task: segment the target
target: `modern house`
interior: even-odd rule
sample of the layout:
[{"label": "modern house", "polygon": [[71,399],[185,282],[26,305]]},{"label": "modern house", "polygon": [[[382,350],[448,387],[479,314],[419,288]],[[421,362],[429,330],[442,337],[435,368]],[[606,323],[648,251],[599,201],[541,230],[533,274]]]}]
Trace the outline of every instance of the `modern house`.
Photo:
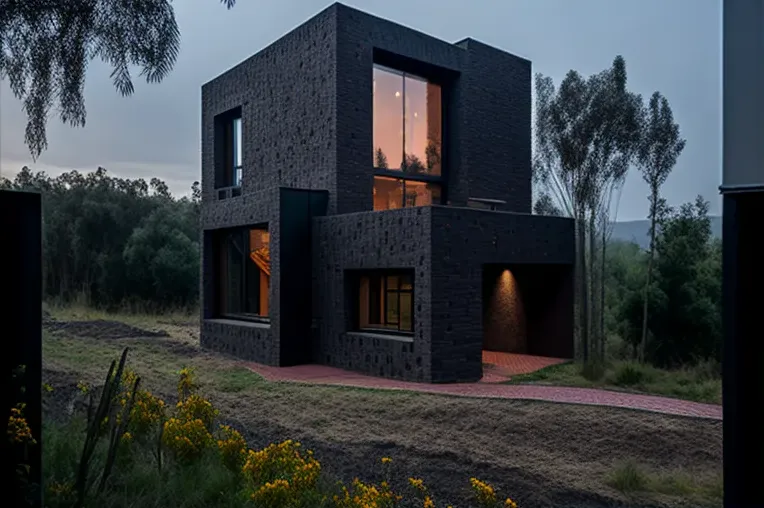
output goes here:
[{"label": "modern house", "polygon": [[203,233],[201,345],[259,363],[280,366],[320,363],[377,375],[424,382],[476,381],[482,377],[482,351],[489,350],[568,358],[573,356],[573,223],[570,219],[531,215],[531,62],[469,38],[452,44],[340,4],[333,4],[277,41],[202,87],[202,229]]}]

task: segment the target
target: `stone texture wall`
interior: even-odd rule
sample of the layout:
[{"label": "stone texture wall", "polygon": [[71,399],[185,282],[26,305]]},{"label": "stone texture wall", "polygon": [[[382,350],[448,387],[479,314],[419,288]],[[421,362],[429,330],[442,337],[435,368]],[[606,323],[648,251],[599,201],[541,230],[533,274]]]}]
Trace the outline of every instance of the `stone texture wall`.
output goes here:
[{"label": "stone texture wall", "polygon": [[[261,349],[260,345],[267,343],[259,357],[265,364],[278,365],[280,360],[279,351],[280,309],[279,292],[280,284],[280,246],[279,197],[278,188],[273,191],[267,190],[218,201],[207,201],[202,203],[201,212],[202,243],[201,262],[201,343],[204,347],[254,360],[255,351]],[[207,321],[216,318],[215,302],[217,301],[217,269],[214,258],[213,243],[216,232],[222,229],[267,224],[270,237],[271,261],[271,275],[269,299],[269,316],[270,324],[267,329],[253,328],[252,323],[223,320],[211,325]],[[245,337],[251,338],[253,343],[247,345]],[[232,348],[236,349],[240,353],[234,353]]]},{"label": "stone texture wall", "polygon": [[[432,276],[430,289],[432,293],[432,381],[437,382],[474,381],[482,376],[483,318],[482,310],[483,265],[542,264],[572,266],[574,259],[573,222],[569,219],[451,207],[433,206],[432,211]],[[566,319],[568,313],[573,317],[572,292],[569,306],[561,307],[560,319]],[[570,344],[574,340],[570,326]]]},{"label": "stone texture wall", "polygon": [[[431,321],[430,310],[430,231],[431,219],[429,206],[376,212],[364,212],[313,219],[313,278],[315,335],[314,348],[314,360],[320,363],[382,376],[429,382]],[[357,304],[352,297],[354,290],[351,271],[381,269],[414,269],[414,335],[409,338],[392,338],[352,333],[351,305]]]},{"label": "stone texture wall", "polygon": [[246,360],[269,365],[279,365],[280,354],[278,344],[271,333],[270,326],[266,324],[252,323],[222,319],[202,320],[200,332],[200,343],[202,347]]},{"label": "stone texture wall", "polygon": [[467,187],[456,194],[467,193],[468,197],[499,199],[508,203],[500,209],[521,213],[530,213],[532,204],[531,177],[531,89],[532,85],[531,62],[527,60],[471,39],[467,39],[457,44],[468,53],[459,84],[460,127],[459,132],[459,156],[455,163],[462,167],[462,180],[455,183],[458,187]]}]

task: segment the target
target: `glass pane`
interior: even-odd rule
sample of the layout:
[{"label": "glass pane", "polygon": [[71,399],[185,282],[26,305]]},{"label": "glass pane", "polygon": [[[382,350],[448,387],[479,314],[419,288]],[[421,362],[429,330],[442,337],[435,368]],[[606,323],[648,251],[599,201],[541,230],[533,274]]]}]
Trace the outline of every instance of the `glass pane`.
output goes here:
[{"label": "glass pane", "polygon": [[398,288],[398,276],[392,276],[392,275],[386,277],[386,288],[388,291],[391,290],[397,290]]},{"label": "glass pane", "polygon": [[227,259],[227,274],[225,282],[226,300],[226,313],[241,313],[242,309],[244,278],[244,258],[241,248],[241,239],[240,235],[237,231],[236,233],[229,233],[225,247]]},{"label": "glass pane", "polygon": [[413,295],[410,293],[400,293],[400,330],[405,331],[413,331]]},{"label": "glass pane", "polygon": [[405,191],[406,197],[405,202],[405,206],[409,207],[414,206],[424,206],[434,204],[440,204],[441,200],[440,185],[432,183],[407,180],[405,183]]},{"label": "glass pane", "polygon": [[403,206],[403,181],[386,177],[380,177],[374,176],[373,201],[373,210],[384,210],[400,208]]},{"label": "glass pane", "polygon": [[412,279],[410,275],[401,275],[400,278],[400,289],[403,290],[411,291],[413,288]]},{"label": "glass pane", "polygon": [[427,141],[425,151],[425,165],[427,169],[427,174],[434,175],[441,175],[442,132],[442,102],[441,89],[439,85],[428,83],[426,87],[427,129]]},{"label": "glass pane", "polygon": [[243,168],[239,167],[234,169],[234,180],[233,185],[235,186],[239,186],[241,185],[242,173],[242,169]]},{"label": "glass pane", "polygon": [[233,120],[233,145],[234,143],[233,150],[234,157],[233,164],[234,167],[238,167],[242,166],[242,131],[241,118],[237,118]]},{"label": "glass pane", "polygon": [[403,78],[402,74],[392,70],[375,66],[373,72],[373,163],[376,168],[396,170],[401,168],[403,153]]},{"label": "glass pane", "polygon": [[410,173],[417,174],[427,173],[426,160],[426,153],[428,129],[427,81],[407,75],[405,79],[404,96],[404,134],[405,170]]},{"label": "glass pane", "polygon": [[395,325],[396,328],[399,323],[399,318],[398,297],[399,293],[397,291],[393,292],[390,291],[386,293],[386,316],[385,320],[387,325]]}]

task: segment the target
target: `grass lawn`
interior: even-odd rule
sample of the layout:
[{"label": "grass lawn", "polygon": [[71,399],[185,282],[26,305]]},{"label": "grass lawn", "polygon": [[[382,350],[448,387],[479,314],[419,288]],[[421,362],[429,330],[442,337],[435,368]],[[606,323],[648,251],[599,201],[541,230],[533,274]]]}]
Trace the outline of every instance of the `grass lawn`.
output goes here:
[{"label": "grass lawn", "polygon": [[[110,362],[126,347],[130,347],[129,363],[149,389],[172,403],[177,370],[185,366],[195,367],[204,393],[221,411],[220,420],[241,431],[252,449],[292,437],[315,451],[326,475],[350,482],[354,477],[379,482],[379,458],[385,456],[393,457],[393,482],[404,483],[410,475],[423,478],[439,500],[469,507],[469,477],[476,476],[496,486],[501,495],[511,496],[521,506],[603,507],[626,503],[632,506],[721,506],[722,422],[616,409],[522,401],[465,398],[405,392],[268,382],[242,366],[234,359],[202,350],[198,347],[198,319],[194,316],[113,316],[82,309],[52,310],[53,317],[63,321],[108,320],[124,322],[147,329],[167,331],[167,337],[111,339],[78,336],[76,326],[44,333],[43,352],[44,381],[54,388],[43,396],[49,435],[66,435],[66,418],[78,380],[100,385]],[[146,479],[135,506],[210,506],[210,497],[198,492],[192,495],[194,479],[177,480],[170,497],[155,480]],[[215,473],[199,484],[218,490],[228,479]],[[56,448],[45,446],[45,463],[58,464]],[[125,479],[123,495],[130,496],[141,482]],[[623,464],[632,465],[638,481],[623,481],[632,473]],[[555,375],[561,377],[571,366],[560,366]],[[575,384],[576,374],[569,372],[570,384]],[[134,474],[149,474],[145,467]],[[526,381],[546,382],[544,378]],[[104,321],[97,326],[111,326]]]},{"label": "grass lawn", "polygon": [[714,372],[710,365],[700,365],[696,367],[677,370],[666,370],[632,362],[619,361],[608,364],[597,376],[586,373],[580,364],[572,362],[551,366],[529,374],[515,376],[507,383],[532,383],[597,388],[636,392],[677,398],[707,403],[722,404],[722,389],[720,376]]}]

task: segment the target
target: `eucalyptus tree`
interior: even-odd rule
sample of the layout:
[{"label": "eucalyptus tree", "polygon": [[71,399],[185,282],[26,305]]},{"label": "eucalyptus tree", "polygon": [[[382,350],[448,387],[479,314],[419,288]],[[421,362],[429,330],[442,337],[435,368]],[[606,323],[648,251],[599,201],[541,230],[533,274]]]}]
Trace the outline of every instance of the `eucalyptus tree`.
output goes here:
[{"label": "eucalyptus tree", "polygon": [[649,302],[649,289],[651,281],[656,243],[656,227],[660,210],[660,189],[668,177],[685,147],[687,141],[681,137],[679,125],[674,121],[673,113],[667,99],[656,91],[651,97],[645,119],[644,132],[639,147],[637,160],[643,178],[650,188],[649,202],[650,238],[646,276],[643,294],[643,306],[641,336],[639,351],[640,360],[644,360],[647,338]]},{"label": "eucalyptus tree", "polygon": [[593,326],[597,327],[596,339],[602,342],[602,320],[592,313],[592,296],[595,289],[594,281],[604,278],[595,276],[596,221],[608,216],[613,193],[621,186],[635,153],[640,137],[640,122],[641,98],[627,90],[625,60],[618,55],[609,68],[586,79],[571,69],[556,90],[552,78],[536,75],[536,105],[534,171],[534,179],[552,199],[561,212],[575,219],[576,229],[577,316],[577,334],[584,363],[589,361]]},{"label": "eucalyptus tree", "polygon": [[[83,93],[87,67],[91,60],[100,59],[112,67],[111,77],[118,92],[124,96],[132,95],[134,89],[130,68],[135,65],[148,83],[157,83],[167,76],[175,64],[180,49],[180,34],[171,0],[0,0],[0,79],[7,79],[14,96],[21,100],[28,119],[24,139],[34,160],[47,148],[46,124],[49,114],[55,106],[58,110],[61,121],[75,127],[85,125],[86,113]],[[219,0],[230,10],[237,0]]]}]

